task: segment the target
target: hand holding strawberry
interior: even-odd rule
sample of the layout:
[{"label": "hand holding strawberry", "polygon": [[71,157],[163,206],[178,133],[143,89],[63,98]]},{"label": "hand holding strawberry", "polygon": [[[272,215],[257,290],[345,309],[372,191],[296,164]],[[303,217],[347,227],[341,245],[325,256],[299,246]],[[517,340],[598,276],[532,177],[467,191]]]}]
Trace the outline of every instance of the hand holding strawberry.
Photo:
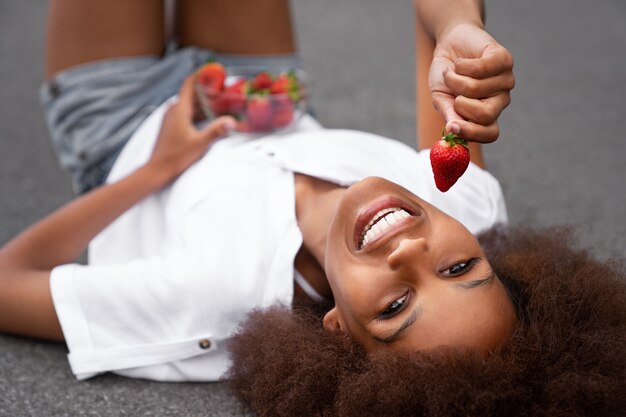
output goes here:
[{"label": "hand holding strawberry", "polygon": [[439,111],[446,122],[446,130],[459,134],[473,142],[488,143],[495,141],[499,135],[498,119],[502,111],[509,105],[511,98],[510,92],[516,83],[513,73],[513,59],[509,51],[501,45],[481,27],[473,24],[464,23],[454,25],[442,33],[437,43],[429,73],[429,86],[434,107]]},{"label": "hand holding strawberry", "polygon": [[470,162],[470,155],[468,147],[468,142],[451,132],[444,136],[431,148],[430,154],[430,158],[436,186],[440,191],[445,192],[449,190],[465,172]]}]

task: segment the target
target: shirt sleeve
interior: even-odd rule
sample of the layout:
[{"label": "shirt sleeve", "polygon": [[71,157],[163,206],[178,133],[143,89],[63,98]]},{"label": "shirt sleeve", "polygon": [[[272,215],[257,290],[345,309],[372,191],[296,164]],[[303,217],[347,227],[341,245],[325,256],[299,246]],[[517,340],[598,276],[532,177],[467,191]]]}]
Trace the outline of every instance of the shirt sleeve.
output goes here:
[{"label": "shirt sleeve", "polygon": [[[224,370],[224,357],[217,350],[220,339],[216,334],[211,315],[206,306],[211,304],[211,295],[196,283],[203,280],[202,274],[182,251],[175,251],[165,256],[111,265],[86,266],[73,264],[57,267],[52,271],[50,284],[54,305],[70,352],[68,356],[73,373],[81,380],[105,371],[119,371],[149,379],[166,380],[217,380]],[[200,355],[205,355],[206,362],[200,373],[190,375],[180,372],[180,362],[196,358]],[[150,368],[158,369],[158,375],[151,373]],[[220,366],[210,366],[212,361]],[[162,364],[172,364],[169,369]]]}]

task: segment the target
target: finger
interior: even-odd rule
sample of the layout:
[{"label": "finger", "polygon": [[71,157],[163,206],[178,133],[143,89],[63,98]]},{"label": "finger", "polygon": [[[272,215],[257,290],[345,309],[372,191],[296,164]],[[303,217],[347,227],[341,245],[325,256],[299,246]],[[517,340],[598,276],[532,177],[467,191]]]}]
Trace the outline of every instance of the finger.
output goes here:
[{"label": "finger", "polygon": [[222,116],[217,118],[212,121],[204,128],[200,132],[200,137],[203,143],[207,144],[217,139],[221,138],[225,136],[230,132],[235,129],[237,122],[233,117],[229,116]]},{"label": "finger", "polygon": [[467,58],[458,58],[455,62],[455,70],[458,74],[480,79],[492,77],[502,73],[512,71],[513,65],[513,59],[511,54],[503,47],[499,45],[489,44],[485,49],[481,57],[473,59]]},{"label": "finger", "polygon": [[194,85],[195,81],[195,77],[193,74],[187,77],[186,77],[179,91],[178,101],[176,105],[179,111],[190,117],[194,116],[193,115],[193,107],[195,94]]},{"label": "finger", "polygon": [[485,126],[492,124],[497,120],[503,110],[510,104],[511,97],[508,92],[484,99],[474,99],[462,96],[456,96],[454,105],[455,111],[465,119]]},{"label": "finger", "polygon": [[[446,131],[452,131],[463,138],[469,141],[483,143],[490,143],[495,141],[499,135],[499,127],[497,121],[487,126],[485,126],[468,121],[462,120],[453,120],[455,121],[448,122],[446,126]],[[458,133],[452,126],[457,124],[458,128]]]},{"label": "finger", "polygon": [[441,92],[433,92],[431,93],[434,108],[441,114],[446,122],[452,120],[461,119],[461,116],[455,111],[454,104],[454,96]]},{"label": "finger", "polygon": [[512,72],[506,72],[493,77],[482,79],[473,78],[468,76],[458,74],[453,70],[449,70],[444,73],[444,81],[446,85],[455,96],[459,95],[471,98],[479,99],[494,96],[500,93],[509,91],[515,87],[515,79]]}]

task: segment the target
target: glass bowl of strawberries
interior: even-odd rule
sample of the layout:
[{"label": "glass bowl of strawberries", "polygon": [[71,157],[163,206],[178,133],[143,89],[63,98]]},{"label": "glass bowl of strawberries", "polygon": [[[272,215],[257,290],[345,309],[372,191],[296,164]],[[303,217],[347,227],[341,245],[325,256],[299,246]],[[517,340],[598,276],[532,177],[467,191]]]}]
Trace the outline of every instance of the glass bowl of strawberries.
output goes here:
[{"label": "glass bowl of strawberries", "polygon": [[206,64],[196,71],[195,86],[199,105],[205,116],[210,119],[224,115],[232,115],[237,121],[236,131],[248,133],[262,133],[285,129],[291,126],[306,112],[308,78],[302,70],[296,69],[285,70],[269,68],[261,72],[247,68],[239,68],[229,72],[218,62],[214,61]]}]

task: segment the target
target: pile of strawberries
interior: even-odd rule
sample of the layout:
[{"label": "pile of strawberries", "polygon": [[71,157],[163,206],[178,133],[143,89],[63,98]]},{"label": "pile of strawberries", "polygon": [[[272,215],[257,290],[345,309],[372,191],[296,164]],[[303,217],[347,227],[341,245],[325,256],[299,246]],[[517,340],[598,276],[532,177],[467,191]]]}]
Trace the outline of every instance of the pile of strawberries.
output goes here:
[{"label": "pile of strawberries", "polygon": [[303,99],[304,92],[295,71],[283,72],[276,76],[272,76],[269,72],[261,72],[251,78],[235,77],[233,82],[228,83],[226,70],[222,64],[214,61],[206,64],[197,71],[197,82],[205,96],[207,100],[202,104],[208,107],[213,116],[233,115],[238,121],[237,129],[246,132],[269,132],[289,125],[294,119],[296,107]]}]

